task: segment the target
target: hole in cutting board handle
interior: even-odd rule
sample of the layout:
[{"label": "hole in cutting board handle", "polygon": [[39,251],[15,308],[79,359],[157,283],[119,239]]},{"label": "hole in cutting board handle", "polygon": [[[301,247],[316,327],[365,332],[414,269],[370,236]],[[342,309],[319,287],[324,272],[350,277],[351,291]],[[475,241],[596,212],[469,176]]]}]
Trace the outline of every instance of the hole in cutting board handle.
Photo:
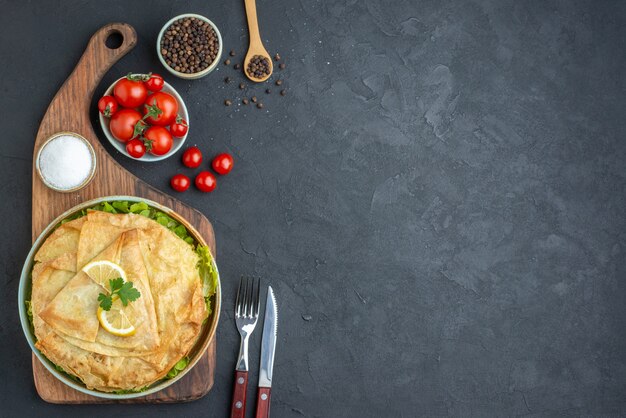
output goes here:
[{"label": "hole in cutting board handle", "polygon": [[105,44],[107,48],[115,50],[122,46],[122,45],[124,41],[124,37],[122,33],[118,30],[112,30],[108,35],[105,41]]}]

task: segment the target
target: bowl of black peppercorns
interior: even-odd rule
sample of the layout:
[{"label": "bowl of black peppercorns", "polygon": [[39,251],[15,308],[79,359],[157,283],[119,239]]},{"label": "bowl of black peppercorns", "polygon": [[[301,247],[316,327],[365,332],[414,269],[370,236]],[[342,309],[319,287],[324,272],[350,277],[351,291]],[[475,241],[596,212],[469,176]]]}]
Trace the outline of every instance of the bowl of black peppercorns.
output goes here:
[{"label": "bowl of black peppercorns", "polygon": [[169,72],[178,77],[186,79],[196,79],[205,76],[215,68],[220,60],[223,48],[221,35],[215,24],[205,17],[195,14],[182,14],[171,19],[162,28],[157,39],[157,53],[160,61]]}]

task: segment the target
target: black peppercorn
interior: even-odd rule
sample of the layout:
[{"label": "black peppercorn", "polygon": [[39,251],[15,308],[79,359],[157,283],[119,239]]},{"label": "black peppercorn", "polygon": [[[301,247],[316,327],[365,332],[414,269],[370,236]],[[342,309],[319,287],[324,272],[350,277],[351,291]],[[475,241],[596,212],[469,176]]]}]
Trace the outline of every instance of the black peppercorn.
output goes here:
[{"label": "black peppercorn", "polygon": [[260,55],[253,56],[248,65],[246,70],[249,76],[254,78],[261,79],[270,74],[270,63],[268,58]]},{"label": "black peppercorn", "polygon": [[160,48],[160,52],[167,65],[176,71],[189,74],[202,71],[209,67],[215,59],[219,50],[219,41],[215,31],[212,26],[199,19],[187,17],[177,20],[166,29],[161,39]]}]

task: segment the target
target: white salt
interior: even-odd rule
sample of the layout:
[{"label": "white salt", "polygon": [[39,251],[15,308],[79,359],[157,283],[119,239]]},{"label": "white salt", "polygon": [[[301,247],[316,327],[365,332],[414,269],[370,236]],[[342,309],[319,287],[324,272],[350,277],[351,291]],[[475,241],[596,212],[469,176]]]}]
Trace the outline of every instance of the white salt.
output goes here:
[{"label": "white salt", "polygon": [[90,150],[88,146],[83,139],[68,135],[63,135],[50,140],[41,151],[39,158],[39,165],[40,171],[46,182],[59,189],[72,189],[79,186],[85,182],[91,174],[94,163]]}]

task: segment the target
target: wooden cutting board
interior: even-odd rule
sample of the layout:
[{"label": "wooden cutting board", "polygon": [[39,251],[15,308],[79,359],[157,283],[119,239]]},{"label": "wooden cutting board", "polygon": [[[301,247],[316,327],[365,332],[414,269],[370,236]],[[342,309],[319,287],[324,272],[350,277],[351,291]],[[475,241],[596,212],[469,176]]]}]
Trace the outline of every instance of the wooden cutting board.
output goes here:
[{"label": "wooden cutting board", "polygon": [[[96,136],[91,125],[89,115],[92,96],[101,79],[110,67],[134,47],[137,41],[136,32],[129,24],[113,23],[101,28],[92,36],[84,53],[76,67],[53,99],[40,125],[34,148],[34,158],[45,140],[57,132],[68,131],[78,133],[88,140],[95,150],[97,166],[94,178],[85,188],[73,193],[60,193],[47,188],[38,176],[33,159],[32,220],[32,236],[33,242],[47,225],[60,214],[80,203],[94,198],[112,195],[127,195],[147,198],[169,207],[188,220],[204,238],[215,256],[215,239],[212,225],[202,213],[155,189],[133,175],[117,163],[102,146]],[[200,361],[179,381],[165,390],[143,397],[122,401],[126,403],[159,403],[191,401],[206,395],[213,385],[216,353],[215,337]],[[121,402],[101,399],[86,395],[67,386],[54,378],[33,354],[32,358],[34,381],[38,393],[46,402],[76,404]],[[114,49],[107,47],[106,42],[111,35],[124,38],[121,45]]]}]

